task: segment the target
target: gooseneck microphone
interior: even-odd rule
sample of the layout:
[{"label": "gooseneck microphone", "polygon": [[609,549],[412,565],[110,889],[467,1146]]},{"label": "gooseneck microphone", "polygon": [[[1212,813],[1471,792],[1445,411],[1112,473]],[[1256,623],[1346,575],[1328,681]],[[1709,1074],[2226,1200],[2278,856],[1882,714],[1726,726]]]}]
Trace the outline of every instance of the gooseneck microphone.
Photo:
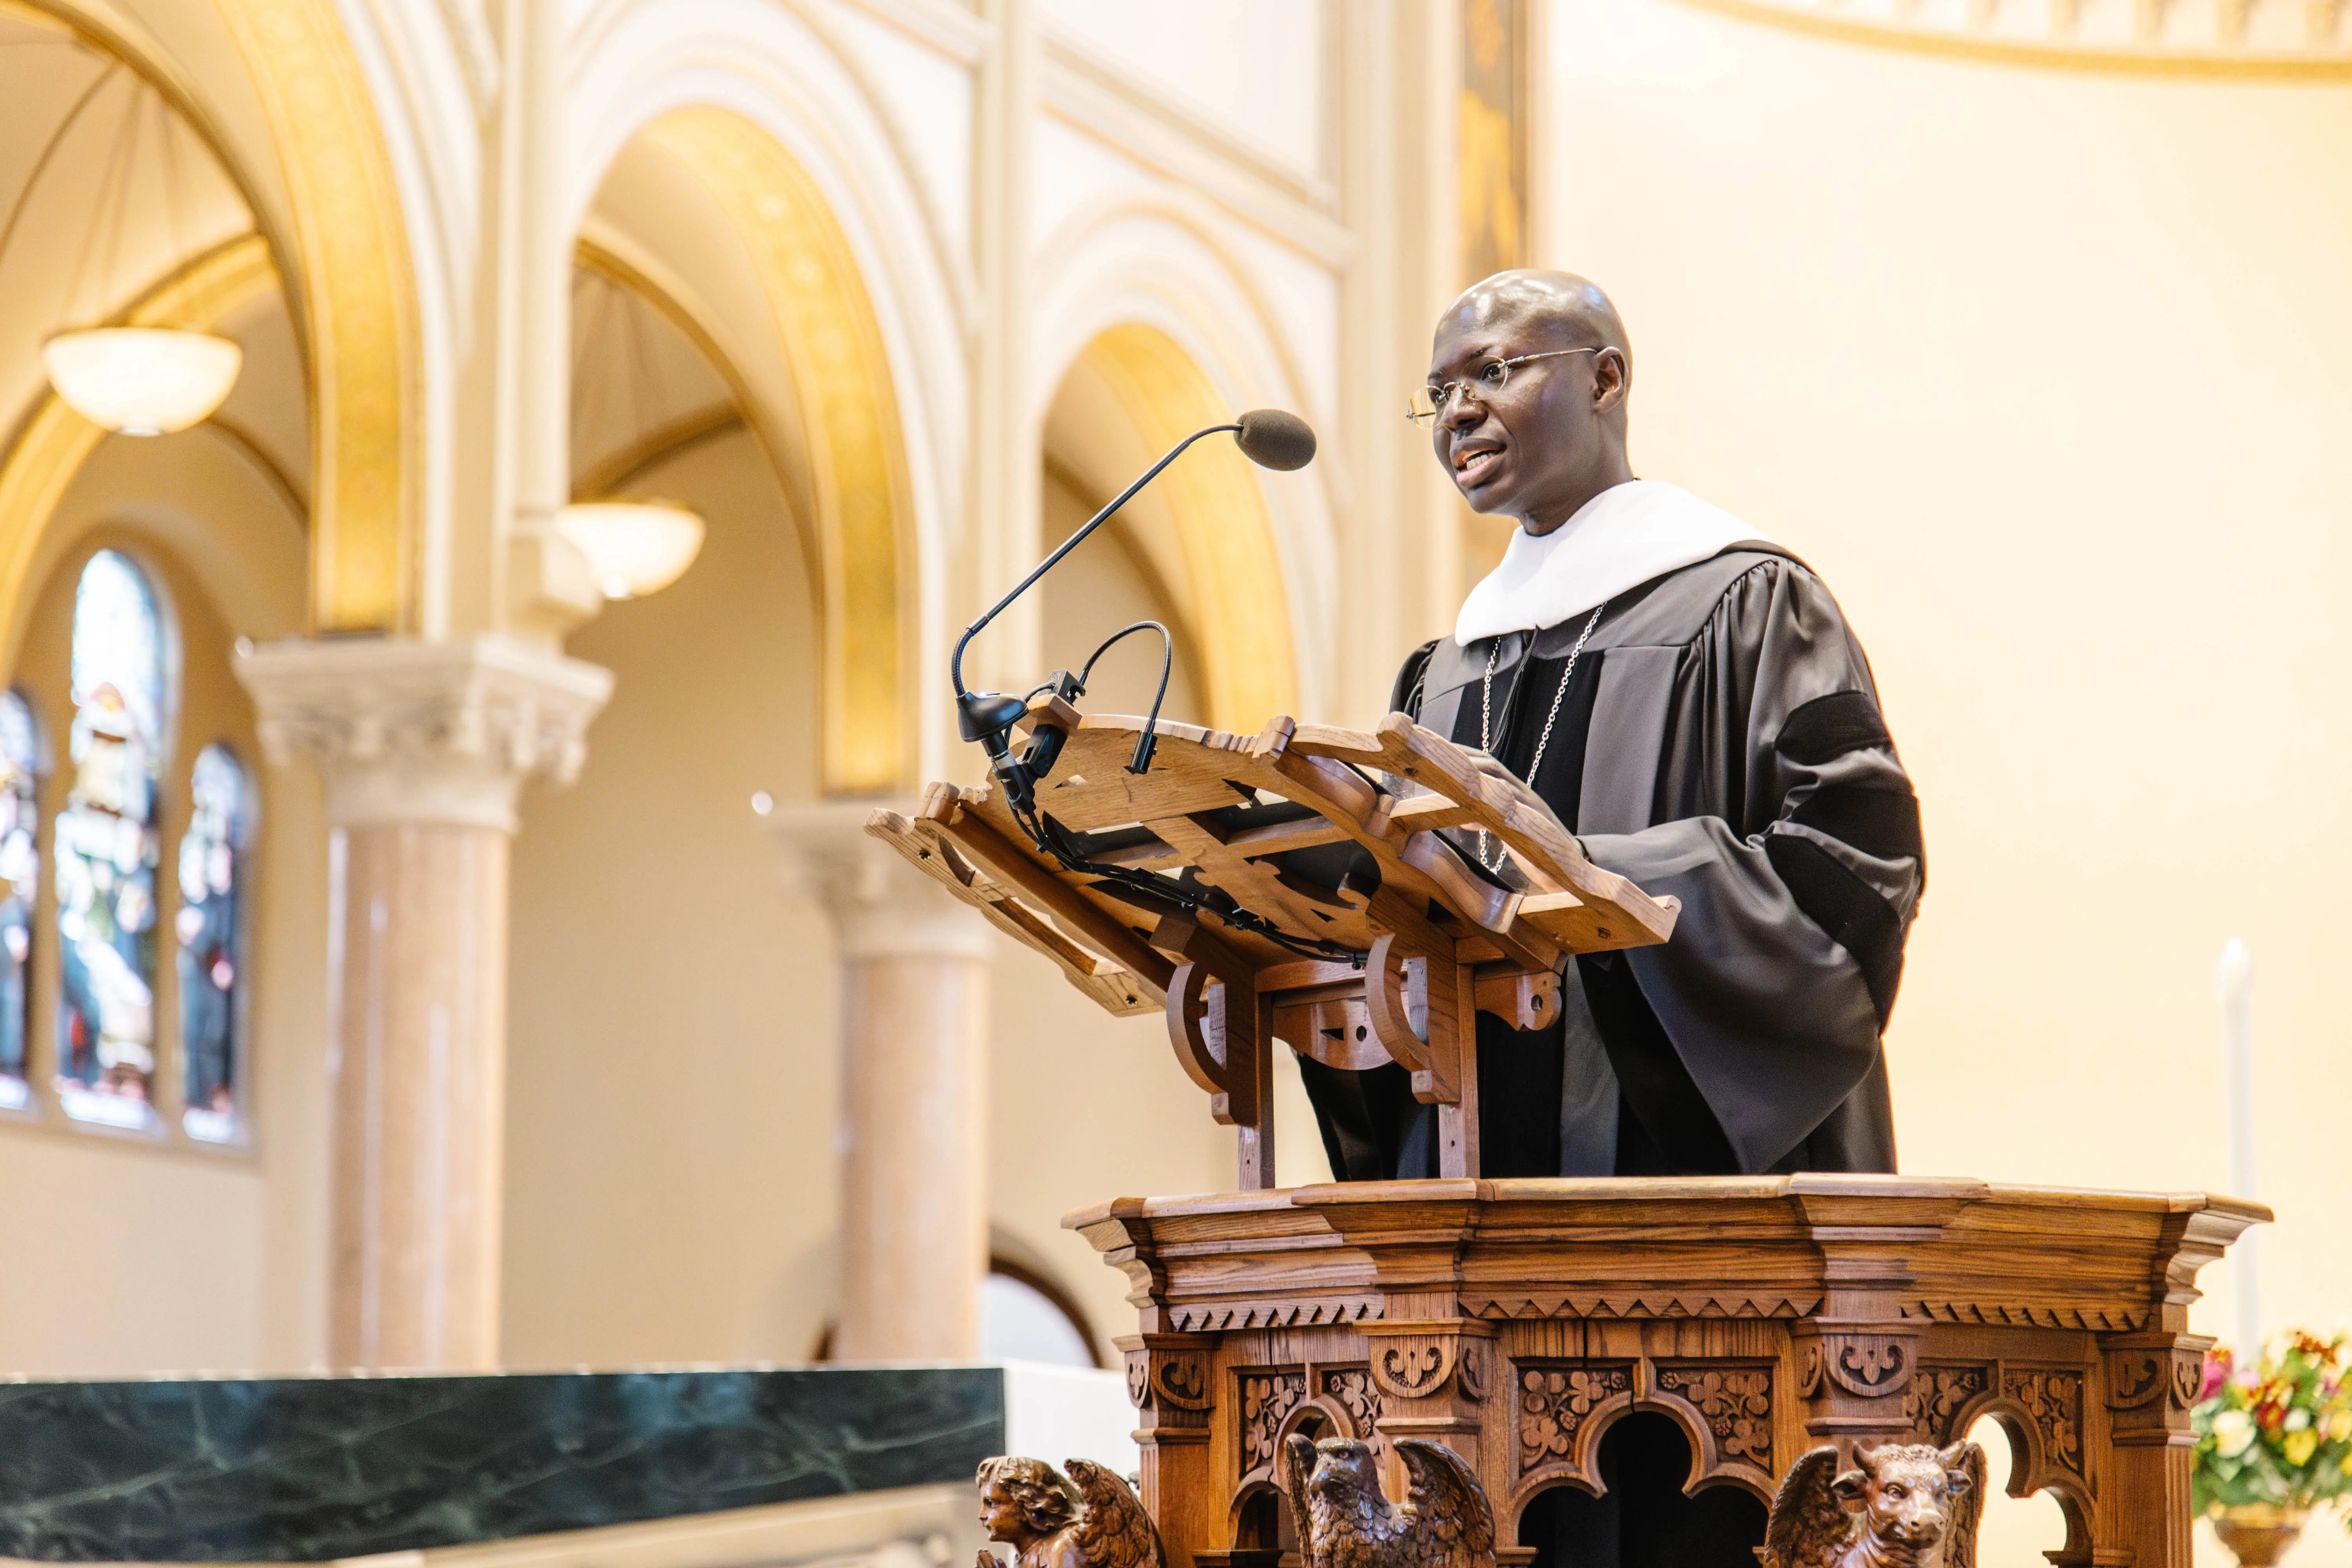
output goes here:
[{"label": "gooseneck microphone", "polygon": [[1067,739],[1067,727],[1041,712],[1024,754],[1015,757],[1006,737],[1028,710],[1028,699],[1048,690],[1066,700],[1083,695],[1097,660],[1116,642],[1139,631],[1156,631],[1163,646],[1160,685],[1127,771],[1140,775],[1150,767],[1172,660],[1172,640],[1166,626],[1156,621],[1135,622],[1104,640],[1076,675],[1060,669],[1026,697],[966,691],[961,674],[961,655],[972,638],[1192,445],[1208,435],[1229,431],[1252,462],[1275,470],[1293,471],[1311,462],[1318,444],[1311,428],[1296,415],[1263,408],[1187,436],[1054,551],[1010,592],[968,626],[955,646],[950,668],[961,736],[982,744],[1013,819],[1040,853],[1105,894],[1130,906],[1161,914],[1207,912],[1231,929],[1246,931],[1301,957],[1363,965],[1367,954],[1333,941],[1294,937],[1276,922],[1241,906],[1230,893],[1214,886],[1094,859],[1037,801],[1037,784],[1050,773]]},{"label": "gooseneck microphone", "polygon": [[[1013,757],[1007,737],[1027,710],[1027,699],[1006,694],[967,691],[960,670],[964,650],[972,638],[1195,442],[1212,434],[1232,431],[1237,446],[1254,463],[1278,471],[1293,471],[1311,462],[1318,446],[1313,430],[1298,416],[1279,409],[1257,409],[1241,415],[1234,423],[1208,426],[1185,437],[1085,523],[963,632],[953,649],[950,670],[961,738],[982,744],[1012,804],[1024,814],[1034,805],[1035,782],[1050,768],[1066,735],[1056,728],[1041,725],[1026,756]],[[1133,773],[1148,771],[1160,701],[1166,691],[1166,661],[1173,657],[1165,627],[1159,627],[1165,646],[1161,686],[1129,769]],[[1038,690],[1052,689],[1066,700],[1084,693],[1084,679],[1061,671]],[[1130,631],[1157,623],[1140,623]]]},{"label": "gooseneck microphone", "polygon": [[1254,463],[1278,471],[1294,471],[1306,466],[1317,453],[1317,437],[1303,419],[1284,410],[1261,408],[1241,415],[1234,428],[1236,444]]}]

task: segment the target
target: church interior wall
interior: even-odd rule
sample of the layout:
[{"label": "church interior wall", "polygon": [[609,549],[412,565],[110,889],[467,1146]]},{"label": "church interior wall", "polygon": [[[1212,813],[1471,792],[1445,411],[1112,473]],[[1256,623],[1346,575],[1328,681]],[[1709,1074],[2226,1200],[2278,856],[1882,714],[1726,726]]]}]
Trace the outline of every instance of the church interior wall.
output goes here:
[{"label": "church interior wall", "polygon": [[696,566],[662,595],[614,605],[571,638],[571,651],[615,671],[615,690],[580,780],[526,799],[513,870],[504,1338],[512,1365],[804,1359],[822,1335],[828,1304],[804,1258],[831,1235],[835,1204],[836,999],[822,913],[789,892],[752,796],[803,802],[818,794],[814,597],[777,479],[752,437],[738,428],[657,465],[642,481],[699,510],[709,530]]},{"label": "church interior wall", "polygon": [[1082,0],[1045,0],[1039,9],[1049,28],[1070,46],[1107,60],[1157,89],[1176,110],[1198,116],[1249,146],[1253,153],[1301,176],[1313,177],[1323,171],[1326,6],[1323,0],[1202,0],[1181,8],[1096,5]]},{"label": "church interior wall", "polygon": [[[2256,953],[2266,1318],[2330,1326],[2352,1290],[2329,1206],[2348,1072],[2330,959],[2352,934],[2329,852],[2352,764],[2332,681],[2352,654],[2339,435],[2352,412],[2352,203],[2340,178],[2352,87],[2000,68],[1803,38],[1665,0],[1548,0],[1536,260],[1587,271],[1614,292],[1634,334],[1636,466],[1736,510],[1820,567],[1864,636],[1925,810],[1935,865],[1889,1046],[1907,1170],[2084,1184],[2227,1189],[2213,956],[2235,934]],[[663,117],[723,109],[800,161],[839,219],[885,343],[908,494],[897,517],[907,777],[978,776],[940,699],[946,646],[969,616],[1157,454],[1087,353],[1108,329],[1160,331],[1223,400],[1298,407],[1326,443],[1304,474],[1248,474],[1278,562],[1292,707],[1303,719],[1372,722],[1396,658],[1451,616],[1461,515],[1393,405],[1415,374],[1429,258],[1369,248],[1454,214],[1415,95],[1459,63],[1412,49],[1419,9],[1317,0],[1036,1],[1012,289],[987,290],[989,8],[874,0],[603,0],[562,12],[562,190],[539,207],[603,283],[658,303],[656,407],[595,402],[636,372],[609,357],[572,389],[572,478],[679,498],[709,520],[701,558],[672,589],[597,611],[562,647],[617,678],[575,784],[529,788],[512,855],[500,1360],[512,1368],[808,1359],[835,1312],[844,1116],[835,936],[754,807],[822,798],[825,607],[806,375],[751,237],[758,204],[700,180]],[[328,1356],[331,838],[315,768],[267,763],[229,650],[332,622],[310,579],[311,414],[325,365],[302,311],[320,258],[280,248],[288,286],[231,313],[246,374],[214,425],[155,441],[103,440],[47,522],[8,637],[59,753],[44,805],[65,790],[62,626],[79,561],[109,542],[149,563],[179,627],[184,722],[232,736],[259,781],[247,1147],[196,1149],[0,1116],[0,1373],[315,1368]],[[422,327],[335,384],[425,387],[393,479],[441,531],[414,569],[429,633],[500,622],[491,411],[502,408],[488,150],[505,37],[469,7],[374,4],[341,6],[382,125]],[[985,1143],[992,1247],[1074,1300],[1106,1364],[1131,1318],[1127,1280],[1058,1222],[1084,1202],[1231,1186],[1234,1152],[1152,1019],[1110,1020],[1037,959],[992,936]],[[1180,638],[1168,716],[1210,721],[1209,645],[1234,598],[1186,549],[1199,538],[1174,484],[1147,493],[974,651],[992,682],[1071,666],[1115,626],[1153,615]],[[214,5],[89,0],[182,82],[235,174],[193,184],[189,234],[135,225],[124,276],[151,287],[182,255],[249,226],[292,234],[289,182],[250,54]],[[0,405],[24,408],[73,246],[19,244],[0,301]],[[1293,1058],[1277,1054],[1279,1182],[1328,1179]],[[1089,707],[1141,712],[1155,661],[1142,637],[1111,656]],[[974,479],[994,438],[1022,472],[1005,507]],[[666,420],[716,412],[709,431],[666,452],[642,444]],[[2198,1326],[2234,1325],[2231,1273],[2213,1268]],[[1993,1539],[2051,1545],[2046,1498]],[[2316,1531],[2298,1563],[2350,1562]],[[1362,623],[1409,633],[1365,656]]]},{"label": "church interior wall", "polygon": [[[259,788],[246,935],[251,991],[241,1063],[247,1127],[237,1146],[207,1147],[71,1122],[37,1086],[36,1113],[12,1116],[0,1139],[0,1183],[13,1194],[7,1228],[16,1257],[0,1282],[0,1360],[18,1373],[126,1375],[167,1367],[311,1366],[323,1348],[325,1061],[300,1043],[316,1037],[324,1014],[326,837],[317,784],[300,770],[269,768],[259,749],[251,703],[229,669],[234,642],[291,636],[303,625],[303,526],[250,457],[202,427],[151,442],[104,441],[75,477],[44,532],[33,594],[11,633],[15,683],[31,700],[48,745],[42,818],[52,825],[74,782],[67,658],[75,591],[83,563],[102,547],[127,554],[150,580],[175,656],[170,754],[161,768],[159,901],[166,928],[175,906],[173,857],[188,820],[186,771],[203,743],[226,742]],[[37,917],[30,1032],[34,1079],[45,1079],[56,1064],[57,960],[47,917]],[[177,979],[169,946],[159,955],[155,1011],[160,1073],[171,1073]],[[44,860],[46,903],[54,904],[54,857]],[[267,404],[267,383],[257,383],[248,405]]]},{"label": "church interior wall", "polygon": [[[2352,1298],[2352,1258],[2337,1245],[2335,1122],[2352,1089],[2335,955],[2352,934],[2334,877],[2347,752],[2336,674],[2351,650],[2340,433],[2352,412],[2351,206],[2334,153],[2352,132],[2352,87],[2006,69],[1811,40],[1654,0],[1561,0],[1548,68],[1564,115],[1553,157],[1557,220],[1544,259],[1588,273],[1612,290],[1634,339],[1633,453],[1639,473],[1685,484],[1769,532],[1821,569],[1865,640],[1927,821],[1930,879],[1889,1044],[1904,1168],[2044,1183],[2228,1188],[2217,955],[2233,935],[2254,953],[2260,1195],[2280,1216],[2261,1240],[2266,1320],[2332,1325]],[[2200,1331],[2234,1332],[2231,1270],[2203,1276]]]}]

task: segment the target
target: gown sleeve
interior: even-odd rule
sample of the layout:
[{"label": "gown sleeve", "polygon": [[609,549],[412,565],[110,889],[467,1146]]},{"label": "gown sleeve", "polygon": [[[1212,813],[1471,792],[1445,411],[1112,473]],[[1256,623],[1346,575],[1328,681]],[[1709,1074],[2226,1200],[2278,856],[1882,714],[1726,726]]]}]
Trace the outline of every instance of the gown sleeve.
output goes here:
[{"label": "gown sleeve", "polygon": [[1773,557],[1738,578],[1673,666],[1652,826],[1633,833],[1580,835],[1590,858],[1652,892],[1677,897],[1683,908],[1669,942],[1623,953],[1641,992],[1746,1170],[1769,1170],[1799,1147],[1874,1071],[1901,975],[1904,941],[1925,885],[1924,850],[1916,798],[1883,720],[1866,658],[1826,587],[1799,564]]}]

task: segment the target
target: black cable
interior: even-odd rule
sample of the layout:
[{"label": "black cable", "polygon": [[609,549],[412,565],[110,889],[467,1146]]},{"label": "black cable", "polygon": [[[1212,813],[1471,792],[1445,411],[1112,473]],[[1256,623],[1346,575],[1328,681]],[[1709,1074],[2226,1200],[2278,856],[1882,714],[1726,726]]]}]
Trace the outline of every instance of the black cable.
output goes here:
[{"label": "black cable", "polygon": [[1020,826],[1040,851],[1050,856],[1066,871],[1132,889],[1159,903],[1174,903],[1189,912],[1207,911],[1229,927],[1251,932],[1300,957],[1347,962],[1361,969],[1368,952],[1327,940],[1295,938],[1269,921],[1243,907],[1219,889],[1202,893],[1151,873],[1085,859],[1068,846],[1057,824],[1031,808],[1024,808],[1008,797],[1006,804]]},{"label": "black cable", "polygon": [[1163,644],[1163,659],[1158,689],[1128,770],[1132,775],[1147,773],[1156,744],[1156,730],[1172,668],[1172,638],[1166,626],[1155,620],[1145,620],[1129,625],[1106,638],[1087,659],[1076,680],[1077,694],[1084,695],[1095,664],[1112,646],[1132,633],[1148,629],[1159,632]]}]

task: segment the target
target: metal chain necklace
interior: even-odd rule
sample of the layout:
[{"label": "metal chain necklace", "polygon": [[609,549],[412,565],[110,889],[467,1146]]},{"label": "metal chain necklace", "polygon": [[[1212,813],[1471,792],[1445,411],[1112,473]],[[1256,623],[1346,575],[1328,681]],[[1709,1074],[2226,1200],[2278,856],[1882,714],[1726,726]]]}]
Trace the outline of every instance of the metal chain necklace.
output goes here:
[{"label": "metal chain necklace", "polygon": [[[1608,606],[1607,599],[1595,608],[1570,651],[1525,779],[1533,787],[1577,660]],[[1481,747],[1493,755],[1491,698],[1493,679],[1499,657],[1502,638],[1498,634],[1491,651],[1482,687],[1481,721]],[[1483,827],[1479,830],[1478,862],[1489,873],[1500,873],[1501,856],[1488,863],[1490,834]],[[1531,633],[1528,651],[1528,663],[1534,662],[1534,637]]]}]

